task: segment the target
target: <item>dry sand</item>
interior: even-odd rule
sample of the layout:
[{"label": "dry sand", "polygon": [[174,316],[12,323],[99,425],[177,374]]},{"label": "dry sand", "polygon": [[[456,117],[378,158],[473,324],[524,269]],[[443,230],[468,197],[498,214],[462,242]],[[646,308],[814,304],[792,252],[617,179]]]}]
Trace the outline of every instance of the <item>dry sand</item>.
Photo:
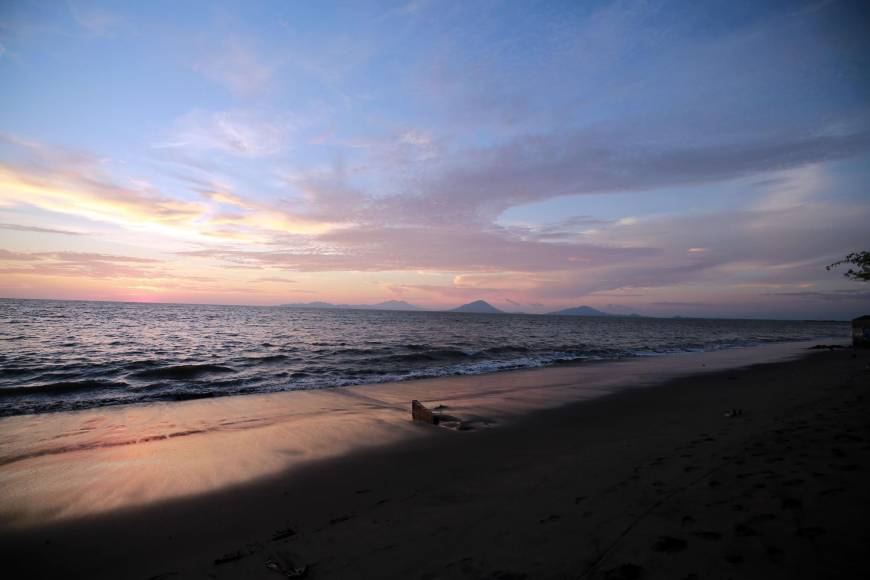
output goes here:
[{"label": "dry sand", "polygon": [[[36,500],[50,505],[54,488],[62,503],[73,500],[69,491],[116,473],[121,459],[106,448],[37,456],[3,465],[2,559],[13,578],[278,578],[304,568],[307,578],[870,578],[870,351],[815,351],[798,360],[683,376],[654,388],[623,390],[605,380],[602,388],[613,394],[549,410],[527,412],[542,395],[522,397],[537,374],[552,386],[550,394],[573,390],[561,381],[575,371],[551,369],[474,380],[516,386],[497,395],[515,405],[499,406],[453,384],[448,404],[467,416],[490,406],[496,427],[458,432],[393,419],[402,402],[381,397],[366,408],[382,414],[372,425],[347,430],[342,438],[374,436],[343,448],[353,452],[312,454],[287,469],[238,469],[238,450],[224,430],[108,447],[138,462],[147,450],[178,450],[176,441],[200,439],[199,448],[218,454],[226,446],[226,470],[236,475],[222,480],[214,460],[202,471],[221,483],[210,488],[164,485],[197,493],[151,495],[147,487],[174,477],[155,467],[139,481],[138,493],[126,486],[121,501],[99,502],[99,493],[86,495],[100,509],[64,511],[35,509]],[[286,420],[243,432],[245,452],[265,447],[264,458],[282,448],[274,439],[291,433]],[[20,450],[25,419],[0,424]],[[616,383],[640,386],[645,383],[636,366]],[[41,485],[33,473],[51,473],[52,488]],[[728,419],[723,412],[742,407],[743,415]],[[257,479],[239,479],[237,473],[255,470]],[[701,358],[684,358],[682,367],[694,367]],[[31,479],[17,479],[33,461]],[[192,461],[191,449],[175,459]]]}]

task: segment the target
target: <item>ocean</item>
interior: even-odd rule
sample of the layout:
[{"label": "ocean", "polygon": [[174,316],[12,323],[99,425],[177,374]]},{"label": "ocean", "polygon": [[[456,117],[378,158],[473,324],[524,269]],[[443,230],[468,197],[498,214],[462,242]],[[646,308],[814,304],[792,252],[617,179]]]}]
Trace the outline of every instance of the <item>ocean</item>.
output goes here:
[{"label": "ocean", "polygon": [[541,315],[315,309],[271,307],[122,303],[0,299],[0,416],[41,413],[117,405],[388,382],[439,376],[486,373],[495,371],[686,352],[705,351],[775,342],[849,337],[848,322],[547,316]]}]

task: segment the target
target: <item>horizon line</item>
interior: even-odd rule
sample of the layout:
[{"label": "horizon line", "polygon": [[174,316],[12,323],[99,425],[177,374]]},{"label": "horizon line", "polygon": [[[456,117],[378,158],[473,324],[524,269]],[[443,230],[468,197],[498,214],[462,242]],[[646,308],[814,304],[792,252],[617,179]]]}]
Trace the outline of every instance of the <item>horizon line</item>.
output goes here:
[{"label": "horizon line", "polygon": [[[288,307],[293,308],[294,303],[286,304],[279,303],[271,304],[211,303],[187,302],[158,302],[123,300],[78,299],[54,298],[27,298],[7,296],[0,296],[0,300],[21,300],[67,302],[87,302],[113,304],[151,305],[166,306],[205,306],[269,308]],[[619,314],[605,313],[606,316],[563,315],[575,318],[647,318],[664,320],[677,319],[716,320],[790,321],[797,322],[851,322],[854,318],[835,319],[831,318],[772,318],[708,316],[695,316],[679,315],[655,316],[635,313],[627,314]],[[371,308],[365,308],[372,305],[365,305],[335,304],[323,301],[315,300],[314,302],[323,302],[327,304],[332,304],[335,308],[309,307],[309,309],[332,310],[368,310],[390,312],[417,312],[440,313],[473,314],[498,314],[536,316],[559,316],[553,312],[543,312],[539,313],[502,311],[494,313],[453,312],[453,309],[440,310],[421,307],[417,310],[398,310]],[[469,303],[459,304],[459,307]]]}]

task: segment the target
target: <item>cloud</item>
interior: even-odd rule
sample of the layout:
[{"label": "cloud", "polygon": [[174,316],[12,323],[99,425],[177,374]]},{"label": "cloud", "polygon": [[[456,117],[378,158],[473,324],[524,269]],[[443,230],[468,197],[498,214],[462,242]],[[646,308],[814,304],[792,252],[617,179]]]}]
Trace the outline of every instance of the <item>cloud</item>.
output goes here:
[{"label": "cloud", "polygon": [[[324,235],[319,240],[331,243],[331,255],[288,256],[277,253],[264,259],[291,269],[317,269],[322,262],[335,269],[354,268],[354,260],[383,269],[419,269],[461,273],[449,285],[402,285],[403,290],[415,290],[452,298],[472,297],[475,293],[495,297],[507,293],[513,299],[567,301],[594,294],[623,290],[684,289],[712,286],[737,293],[773,287],[786,288],[825,282],[828,278],[823,266],[863,241],[870,212],[866,207],[824,197],[833,185],[824,171],[816,165],[771,173],[758,203],[746,209],[659,215],[626,220],[598,220],[583,215],[544,225],[468,228],[466,224],[393,227],[347,228]],[[805,191],[792,198],[783,195],[797,185],[811,183],[812,193]]]},{"label": "cloud", "polygon": [[7,223],[0,223],[0,229],[4,229],[17,231],[21,231],[56,234],[76,236],[85,235],[84,232],[80,232],[60,229],[31,226]]},{"label": "cloud", "polygon": [[154,191],[142,191],[119,185],[111,181],[94,166],[59,166],[54,164],[43,168],[31,169],[0,163],[0,205],[30,205],[58,213],[75,215],[95,220],[114,223],[132,227],[151,225],[165,227],[193,221],[205,210],[201,204],[173,199]]},{"label": "cloud", "polygon": [[271,276],[266,276],[254,279],[255,282],[271,282],[285,284],[295,284],[299,282],[296,280],[286,278]]},{"label": "cloud", "polygon": [[[28,162],[0,165],[0,200],[103,220],[134,229],[148,224],[162,226],[161,232],[188,238],[198,245],[177,255],[211,260],[226,268],[321,272],[348,271],[439,272],[455,274],[453,284],[398,284],[395,288],[452,299],[472,298],[476,294],[493,299],[508,297],[520,303],[542,300],[566,304],[591,294],[632,289],[672,288],[716,284],[724,288],[790,287],[818,280],[828,255],[837,256],[861,240],[869,216],[866,209],[818,197],[831,185],[821,164],[800,164],[824,151],[851,150],[855,140],[843,144],[836,139],[816,142],[811,156],[776,153],[770,165],[791,167],[782,159],[793,159],[798,167],[767,172],[754,160],[744,174],[741,163],[709,163],[728,168],[712,175],[739,177],[737,183],[763,191],[749,209],[611,220],[586,215],[570,216],[551,223],[496,225],[494,203],[518,203],[508,179],[503,181],[506,202],[495,189],[475,189],[469,183],[487,185],[484,179],[451,174],[452,166],[443,167],[442,179],[465,187],[451,191],[421,187],[419,196],[372,196],[350,184],[354,173],[340,161],[330,168],[283,176],[286,183],[303,194],[289,211],[278,201],[258,201],[203,179],[195,183],[197,199],[179,201],[145,185],[121,188],[105,174],[99,161],[85,154],[47,149],[36,144],[18,145],[32,154]],[[92,260],[94,277],[142,271],[141,266]],[[45,272],[87,272],[84,266],[67,261],[42,265]],[[668,183],[697,175],[697,169],[680,166],[660,182]],[[516,159],[546,162],[553,150],[550,144],[539,153],[525,151]],[[532,176],[542,175],[544,165],[511,168]],[[583,174],[569,171],[558,179],[583,179]],[[624,180],[635,168],[612,169]],[[411,214],[413,207],[430,207],[429,213]],[[550,193],[538,193],[520,199],[546,198]]]},{"label": "cloud", "polygon": [[267,117],[261,113],[250,111],[236,111],[208,112],[200,110],[193,110],[177,120],[168,141],[157,146],[173,149],[180,148],[195,152],[217,151],[241,157],[266,157],[277,154],[286,144],[288,134],[292,127],[292,123],[280,117]]},{"label": "cloud", "polygon": [[[312,272],[341,271],[411,271],[455,273],[452,284],[393,284],[390,291],[420,292],[453,300],[470,298],[477,294],[495,299],[506,295],[517,302],[543,300],[568,304],[585,296],[628,290],[643,293],[658,289],[686,289],[716,286],[738,293],[773,287],[788,288],[825,279],[824,265],[862,241],[870,212],[864,207],[824,197],[833,185],[825,165],[813,164],[751,174],[732,183],[733,188],[752,188],[756,202],[747,208],[648,216],[617,220],[580,215],[545,224],[499,226],[482,218],[479,212],[443,223],[425,215],[403,220],[407,207],[392,198],[372,198],[343,186],[344,170],[326,173],[317,184],[313,178],[301,179],[295,184],[310,189],[309,207],[342,220],[343,226],[323,233],[284,241],[275,238],[271,250],[236,248],[208,248],[190,251],[183,254],[248,266]],[[454,204],[475,207],[472,192]],[[453,207],[447,203],[437,209],[446,214]],[[433,202],[424,198],[412,198],[413,203]]]},{"label": "cloud", "polygon": [[160,277],[166,274],[154,268],[162,261],[154,259],[93,253],[69,252],[41,252],[31,253],[0,250],[0,263],[12,261],[19,264],[26,261],[27,266],[21,265],[0,267],[0,273],[7,275],[26,275],[101,278],[149,278]]},{"label": "cloud", "polygon": [[26,253],[18,252],[2,249],[0,249],[0,261],[28,261],[32,259],[31,255]]},{"label": "cloud", "polygon": [[423,195],[391,200],[408,220],[421,216],[428,220],[473,222],[480,218],[493,219],[506,209],[516,205],[578,194],[652,190],[658,188],[720,182],[760,173],[855,156],[870,149],[870,130],[835,136],[817,136],[780,141],[767,139],[691,146],[674,144],[644,145],[638,135],[620,135],[616,132],[578,130],[565,134],[520,137],[505,145],[464,152],[454,158],[453,165],[422,186]]},{"label": "cloud", "polygon": [[[246,200],[227,192],[200,191],[195,199],[186,199],[166,194],[144,182],[127,185],[119,183],[106,171],[104,161],[85,153],[6,138],[26,159],[13,163],[0,161],[0,206],[32,206],[60,214],[73,215],[116,225],[131,230],[149,230],[175,237],[190,239],[204,238],[264,241],[270,236],[287,237],[302,233],[316,233],[325,231],[335,226],[289,211],[283,211],[273,206]],[[233,212],[221,211],[226,205],[235,208]]]},{"label": "cloud", "polygon": [[523,224],[511,223],[503,226],[508,230],[523,238],[528,238],[540,241],[588,241],[588,235],[595,232],[597,228],[614,224],[617,220],[607,220],[585,215],[579,215],[566,218],[557,222],[542,224]]},{"label": "cloud", "polygon": [[[840,5],[800,14],[771,9],[725,11],[711,24],[708,7],[685,6],[676,11],[645,2],[617,2],[601,7],[549,5],[530,10],[512,6],[456,5],[427,11],[426,18],[395,18],[382,23],[350,10],[309,28],[303,19],[287,30],[269,29],[258,39],[234,33],[251,21],[245,11],[215,11],[215,22],[196,22],[202,31],[195,70],[233,93],[214,98],[249,104],[224,105],[230,110],[208,111],[186,102],[159,147],[146,150],[147,164],[159,156],[160,172],[152,181],[135,172],[135,148],[119,147],[131,161],[126,170],[95,155],[15,141],[17,151],[0,162],[0,204],[99,220],[142,235],[142,244],[158,240],[196,266],[200,260],[229,271],[280,270],[318,273],[390,271],[390,280],[433,282],[383,287],[455,298],[506,297],[520,304],[538,300],[569,302],[588,295],[664,294],[664,288],[686,302],[716,286],[740,295],[796,291],[828,292],[820,267],[864,241],[869,215],[866,206],[827,194],[855,175],[829,175],[830,166],[870,152],[870,129],[862,51],[867,41],[827,17],[842,10]],[[684,205],[675,213],[631,207],[629,191]],[[95,32],[112,30],[112,19],[96,11],[76,17]],[[86,262],[104,273],[111,267],[145,269],[159,266],[93,259]],[[65,272],[85,267],[58,256],[32,259]],[[394,7],[389,16],[418,11],[423,2]],[[342,34],[346,16],[362,24],[351,34]],[[562,212],[542,224],[536,209]],[[741,193],[735,200],[722,200],[724,190]],[[526,218],[504,223],[504,211]],[[517,207],[567,197],[546,206]],[[606,193],[619,193],[607,207]]]},{"label": "cloud", "polygon": [[657,252],[653,248],[550,243],[520,240],[503,231],[471,231],[463,229],[406,228],[381,226],[377,228],[359,227],[344,227],[318,235],[301,248],[272,251],[257,251],[233,249],[206,249],[186,251],[180,255],[217,258],[243,264],[253,264],[302,271],[373,271],[422,270],[475,272],[518,271],[533,272],[604,264],[632,257],[652,256]]},{"label": "cloud", "polygon": [[765,295],[792,298],[835,302],[852,301],[860,301],[866,303],[870,303],[870,290],[836,290],[827,292],[814,291],[776,292],[771,292],[765,293]]}]

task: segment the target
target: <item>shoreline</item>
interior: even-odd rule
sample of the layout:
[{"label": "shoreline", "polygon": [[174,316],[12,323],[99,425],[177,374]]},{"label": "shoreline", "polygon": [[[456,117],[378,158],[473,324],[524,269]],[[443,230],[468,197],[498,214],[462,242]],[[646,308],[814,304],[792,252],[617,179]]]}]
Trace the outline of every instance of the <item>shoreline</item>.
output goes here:
[{"label": "shoreline", "polygon": [[[465,430],[499,429],[529,413],[606,396],[622,390],[649,387],[689,374],[708,373],[801,356],[814,341],[803,341],[578,364],[555,365],[547,367],[302,391],[291,391],[168,402],[122,405],[65,412],[4,417],[0,425],[0,528],[29,526],[204,493],[240,484],[314,462],[434,435],[410,421],[410,401],[416,399],[429,406],[445,405],[449,414],[461,418]],[[183,477],[168,480],[163,472],[178,473]]]},{"label": "shoreline", "polygon": [[[847,351],[806,351],[797,359],[693,373],[693,368],[652,388],[628,388],[583,402],[530,411],[530,400],[516,401],[523,410],[497,428],[461,433],[405,422],[400,440],[369,442],[342,454],[313,457],[303,464],[194,494],[119,507],[0,531],[4,557],[32,577],[48,577],[63,572],[106,578],[196,577],[277,577],[263,562],[311,566],[311,577],[515,577],[604,576],[628,561],[654,574],[687,563],[695,551],[708,559],[710,549],[729,548],[705,577],[814,577],[793,562],[812,555],[803,543],[838,540],[841,552],[868,538],[867,523],[814,525],[813,519],[868,514],[865,493],[848,478],[867,483],[866,399],[867,353]],[[746,515],[754,496],[744,500],[744,512],[730,510],[741,483],[770,485],[770,479],[736,463],[762,461],[767,469],[831,471],[831,460],[848,468],[822,477],[826,489],[837,489],[825,501],[846,502],[848,509],[819,509],[800,494],[813,492],[785,482],[800,478],[781,474],[788,497],[775,497],[775,508]],[[853,418],[824,426],[833,443],[804,447],[802,451],[825,452],[824,460],[797,457],[771,434],[786,429],[790,437],[815,432],[797,428],[833,404]],[[740,544],[766,537],[764,526],[783,525],[784,515],[800,511],[803,525],[779,534],[780,562],[741,552]],[[657,532],[687,543],[687,547],[651,552],[647,544],[659,541],[643,528],[655,519]],[[711,525],[692,511],[725,499],[727,510],[713,515],[720,531],[694,528]],[[776,447],[781,462],[753,458],[754,442]],[[703,502],[690,497],[715,472],[718,486],[703,485]],[[748,525],[753,535],[729,537],[735,525]],[[725,419],[724,409],[744,407],[745,417]],[[801,500],[801,510],[780,507],[785,498]],[[662,500],[687,504],[681,510],[663,509]],[[220,449],[227,462],[238,459],[233,449]],[[774,519],[747,524],[741,521],[773,514]],[[765,574],[747,575],[749,561]],[[849,458],[831,456],[831,445]],[[732,485],[723,474],[735,468]],[[150,444],[121,447],[127,452]],[[128,454],[127,461],[142,459],[142,455]],[[803,482],[816,483],[810,474]]]},{"label": "shoreline", "polygon": [[[0,416],[94,409],[125,404],[169,403],[215,397],[341,387],[482,374],[597,361],[699,352],[764,345],[778,341],[847,339],[849,325],[833,322],[754,320],[646,320],[635,323],[603,317],[582,319],[558,317],[551,323],[516,321],[502,326],[470,315],[467,325],[456,317],[440,322],[396,315],[383,319],[371,313],[355,315],[298,312],[274,317],[255,316],[260,323],[238,333],[219,331],[209,334],[202,344],[166,345],[153,335],[128,336],[98,322],[100,333],[110,338],[104,343],[73,334],[57,340],[61,328],[32,326],[27,320],[38,320],[41,312],[55,321],[57,307],[19,308],[23,315],[11,320],[10,353],[14,360],[0,393]],[[295,337],[287,328],[324,323],[330,330],[322,341],[307,335]],[[66,314],[103,321],[108,312],[78,306]],[[454,324],[476,329],[475,339],[450,334]],[[239,311],[230,316],[236,323],[251,314]],[[62,363],[57,372],[41,358]],[[394,337],[378,330],[386,323]],[[199,312],[208,319],[217,315]]]}]

